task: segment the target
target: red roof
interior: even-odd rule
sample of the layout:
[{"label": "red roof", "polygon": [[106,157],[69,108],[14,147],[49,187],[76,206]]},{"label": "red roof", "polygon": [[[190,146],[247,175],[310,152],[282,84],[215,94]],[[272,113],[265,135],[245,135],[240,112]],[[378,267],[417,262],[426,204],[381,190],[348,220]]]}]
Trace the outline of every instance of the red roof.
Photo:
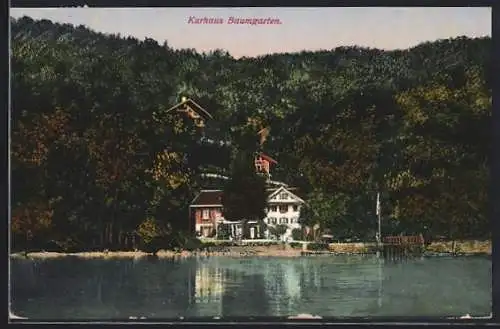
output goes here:
[{"label": "red roof", "polygon": [[220,190],[202,190],[198,195],[193,201],[191,205],[193,206],[198,205],[223,206],[222,205],[222,198],[223,192]]},{"label": "red roof", "polygon": [[272,163],[277,164],[278,162],[272,158],[268,156],[263,153],[259,153],[259,156],[268,161]]}]

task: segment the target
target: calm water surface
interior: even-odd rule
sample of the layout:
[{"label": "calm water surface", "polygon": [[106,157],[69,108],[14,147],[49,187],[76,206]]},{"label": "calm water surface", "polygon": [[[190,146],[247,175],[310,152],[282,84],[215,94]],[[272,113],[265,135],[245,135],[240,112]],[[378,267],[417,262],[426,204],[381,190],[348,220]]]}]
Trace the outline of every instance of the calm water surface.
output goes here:
[{"label": "calm water surface", "polygon": [[488,315],[491,311],[491,260],[481,257],[412,259],[400,262],[383,261],[371,256],[329,256],[323,257],[278,258],[271,257],[237,258],[212,257],[177,260],[158,259],[123,260],[88,260],[73,258],[34,260],[13,259],[11,263],[11,284],[12,310],[14,314],[32,319],[68,320],[128,318],[132,316],[151,318],[254,316],[287,316],[302,313],[341,317],[376,316],[459,316],[468,313],[472,315]]}]

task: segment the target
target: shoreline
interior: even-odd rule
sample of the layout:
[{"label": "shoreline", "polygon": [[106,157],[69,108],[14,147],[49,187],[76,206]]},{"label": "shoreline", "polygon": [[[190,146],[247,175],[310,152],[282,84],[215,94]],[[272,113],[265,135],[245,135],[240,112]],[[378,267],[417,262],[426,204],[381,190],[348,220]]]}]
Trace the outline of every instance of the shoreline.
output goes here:
[{"label": "shoreline", "polygon": [[[283,257],[294,258],[298,257],[335,256],[362,256],[375,255],[376,251],[369,251],[365,248],[349,248],[342,250],[336,250],[332,248],[328,251],[306,251],[301,248],[293,248],[289,246],[234,246],[232,247],[226,247],[222,250],[173,251],[171,250],[160,250],[155,254],[142,251],[108,251],[76,252],[72,253],[39,251],[35,252],[16,252],[10,254],[10,258],[31,259],[46,259],[66,257],[75,257],[85,259],[137,259],[151,257],[162,259],[175,258],[208,257],[228,257],[232,258],[251,257]],[[448,250],[438,250],[441,248],[428,248],[419,256],[424,257],[448,257],[491,256],[491,248],[479,248],[476,250],[467,250],[459,249],[454,251]]]},{"label": "shoreline", "polygon": [[[316,254],[312,253],[305,255],[300,251],[288,253],[248,253],[226,252],[172,252],[174,251],[154,254],[142,252],[98,252],[86,253],[88,252],[74,253],[42,252],[35,252],[26,254],[22,253],[11,253],[9,258],[22,259],[52,259],[70,257],[85,259],[140,259],[150,257],[161,259],[189,258],[198,257],[221,257],[232,258],[255,257],[280,257],[287,258],[310,257],[345,256],[373,256],[377,254],[373,253],[339,253],[333,252]],[[425,253],[419,256],[424,258],[447,257],[491,257],[491,253]]]},{"label": "shoreline", "polygon": [[124,251],[106,252],[82,252],[72,253],[50,252],[31,252],[26,254],[22,253],[11,253],[10,258],[35,259],[43,259],[67,257],[74,257],[88,259],[102,258],[103,259],[117,258],[126,259],[136,259],[150,257],[156,257],[160,259],[165,258],[178,258],[203,257],[247,257],[251,256],[268,257],[298,257],[302,256],[302,250],[287,250],[266,252],[246,251],[180,251],[178,252],[161,250],[155,254],[138,251],[132,251],[128,252]]}]

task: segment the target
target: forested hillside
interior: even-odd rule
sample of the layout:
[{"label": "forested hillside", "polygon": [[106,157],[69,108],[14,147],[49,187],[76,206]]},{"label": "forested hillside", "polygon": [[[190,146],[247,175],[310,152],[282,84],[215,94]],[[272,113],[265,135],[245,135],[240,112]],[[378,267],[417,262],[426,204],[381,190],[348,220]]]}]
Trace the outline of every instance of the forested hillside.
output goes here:
[{"label": "forested hillside", "polygon": [[386,51],[353,47],[342,47],[327,51],[268,55],[263,57],[235,59],[223,50],[203,55],[193,50],[177,50],[150,39],[143,41],[95,32],[86,28],[24,18],[12,21],[12,145],[12,228],[15,247],[44,246],[49,242],[67,249],[102,248],[124,248],[135,231],[145,240],[155,236],[167,236],[186,228],[188,205],[201,183],[198,177],[204,165],[223,172],[229,164],[222,152],[201,146],[191,124],[164,112],[184,96],[190,97],[207,109],[215,118],[207,124],[207,138],[232,141],[230,148],[246,148],[246,136],[264,127],[271,128],[264,150],[279,161],[272,178],[297,186],[316,208],[318,216],[304,220],[317,220],[340,236],[373,237],[376,226],[375,205],[376,191],[382,191],[383,233],[427,232],[452,238],[476,238],[488,236],[490,231],[487,207],[489,178],[491,95],[490,78],[491,38],[459,38],[422,44],[408,50]]}]

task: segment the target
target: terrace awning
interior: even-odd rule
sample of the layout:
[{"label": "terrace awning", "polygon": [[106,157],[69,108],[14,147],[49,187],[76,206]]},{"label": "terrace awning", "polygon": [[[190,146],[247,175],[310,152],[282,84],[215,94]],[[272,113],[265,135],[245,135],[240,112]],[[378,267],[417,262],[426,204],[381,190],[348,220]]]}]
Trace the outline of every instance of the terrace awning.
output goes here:
[{"label": "terrace awning", "polygon": [[240,224],[243,222],[241,221],[230,221],[225,219],[221,217],[222,218],[217,219],[217,222],[223,224]]}]

